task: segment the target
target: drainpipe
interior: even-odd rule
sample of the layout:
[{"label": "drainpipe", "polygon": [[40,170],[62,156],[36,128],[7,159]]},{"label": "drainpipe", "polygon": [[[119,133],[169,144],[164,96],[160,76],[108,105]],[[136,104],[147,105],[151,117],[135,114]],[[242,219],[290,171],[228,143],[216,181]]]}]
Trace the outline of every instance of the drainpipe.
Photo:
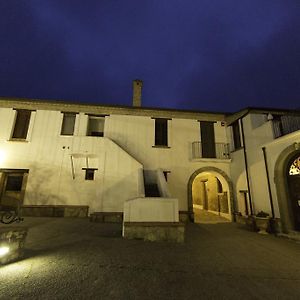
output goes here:
[{"label": "drainpipe", "polygon": [[248,165],[247,158],[246,147],[245,142],[244,129],[243,124],[243,120],[241,117],[241,127],[242,137],[243,145],[244,159],[246,175],[247,184],[249,199],[249,203],[251,215],[253,215],[252,200],[250,188],[249,179]]},{"label": "drainpipe", "polygon": [[265,147],[262,147],[263,154],[265,167],[267,178],[268,193],[269,195],[270,204],[272,216],[273,220],[275,217],[274,208],[272,195],[271,191],[269,175],[267,160],[266,149]]}]

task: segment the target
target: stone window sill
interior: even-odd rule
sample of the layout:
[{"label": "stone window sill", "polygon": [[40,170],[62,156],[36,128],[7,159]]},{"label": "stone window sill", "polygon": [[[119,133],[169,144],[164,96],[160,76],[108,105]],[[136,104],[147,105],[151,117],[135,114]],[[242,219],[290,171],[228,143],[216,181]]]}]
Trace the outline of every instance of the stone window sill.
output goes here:
[{"label": "stone window sill", "polygon": [[152,148],[161,148],[168,149],[172,147],[161,145],[153,145]]}]

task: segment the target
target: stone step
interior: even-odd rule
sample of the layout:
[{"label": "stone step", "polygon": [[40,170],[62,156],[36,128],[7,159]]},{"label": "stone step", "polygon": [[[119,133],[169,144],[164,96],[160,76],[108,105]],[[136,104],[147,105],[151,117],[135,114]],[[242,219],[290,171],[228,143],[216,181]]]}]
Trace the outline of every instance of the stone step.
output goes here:
[{"label": "stone step", "polygon": [[123,221],[123,212],[95,212],[90,214],[90,220],[91,222],[104,223],[122,223]]},{"label": "stone step", "polygon": [[158,188],[157,184],[146,184],[145,187],[145,197],[160,197],[159,189]]}]

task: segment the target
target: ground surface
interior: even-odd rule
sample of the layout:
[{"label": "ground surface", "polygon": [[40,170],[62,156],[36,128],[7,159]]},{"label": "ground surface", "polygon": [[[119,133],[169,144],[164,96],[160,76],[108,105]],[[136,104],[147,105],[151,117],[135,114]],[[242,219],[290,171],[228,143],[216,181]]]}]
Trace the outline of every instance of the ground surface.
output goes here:
[{"label": "ground surface", "polygon": [[300,299],[300,244],[286,239],[260,235],[243,229],[216,216],[203,214],[203,224],[191,224],[187,226],[186,242],[182,244],[155,242],[145,242],[138,240],[125,240],[121,238],[121,226],[116,224],[91,223],[84,219],[40,218],[27,218],[21,225],[30,227],[26,245],[26,258],[19,262],[0,267],[0,299],[203,299]]}]

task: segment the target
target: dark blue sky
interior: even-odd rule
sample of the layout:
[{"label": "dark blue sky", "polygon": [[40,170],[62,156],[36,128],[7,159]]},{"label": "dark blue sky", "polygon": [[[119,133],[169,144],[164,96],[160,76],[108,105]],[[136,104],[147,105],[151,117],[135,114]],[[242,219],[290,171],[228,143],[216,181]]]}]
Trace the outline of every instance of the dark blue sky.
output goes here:
[{"label": "dark blue sky", "polygon": [[1,0],[0,5],[0,96],[51,99],[106,104],[131,105],[132,91],[132,80],[138,78],[144,80],[143,97],[143,105],[147,106],[218,111],[234,111],[249,106],[291,108],[300,107],[300,0],[125,0]]}]

